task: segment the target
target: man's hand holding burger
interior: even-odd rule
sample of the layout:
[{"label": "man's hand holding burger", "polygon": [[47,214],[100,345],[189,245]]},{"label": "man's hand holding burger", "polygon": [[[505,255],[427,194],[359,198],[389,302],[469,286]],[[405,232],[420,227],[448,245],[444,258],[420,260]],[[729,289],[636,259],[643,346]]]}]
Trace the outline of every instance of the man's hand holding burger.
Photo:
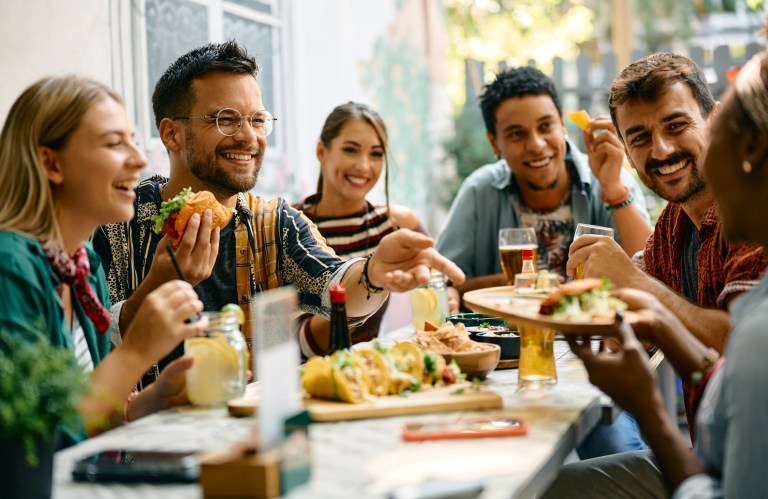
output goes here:
[{"label": "man's hand holding burger", "polygon": [[162,203],[159,214],[153,217],[153,232],[167,236],[161,240],[155,253],[150,273],[156,273],[164,282],[178,277],[165,248],[166,244],[171,244],[180,267],[185,277],[193,286],[206,279],[210,276],[218,254],[220,229],[224,228],[232,218],[234,212],[220,204],[208,190],[194,193],[187,187],[177,195]]},{"label": "man's hand holding burger", "polygon": [[161,204],[160,213],[153,218],[155,232],[164,234],[155,251],[150,271],[128,300],[123,305],[119,319],[121,331],[126,331],[135,312],[145,296],[163,283],[179,278],[165,247],[170,244],[174,251],[177,262],[187,281],[194,286],[206,279],[210,276],[218,255],[220,230],[228,224],[234,212],[218,203],[212,194],[206,190],[193,194],[189,188],[183,190],[177,195]]}]

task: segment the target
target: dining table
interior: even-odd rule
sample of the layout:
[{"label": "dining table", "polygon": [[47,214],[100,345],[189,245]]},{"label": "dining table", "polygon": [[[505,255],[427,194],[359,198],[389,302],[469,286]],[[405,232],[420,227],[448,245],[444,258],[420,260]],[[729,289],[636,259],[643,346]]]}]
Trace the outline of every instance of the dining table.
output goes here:
[{"label": "dining table", "polygon": [[[590,382],[582,362],[570,352],[566,341],[555,340],[557,383],[543,388],[522,387],[517,384],[517,369],[498,369],[488,375],[482,386],[499,394],[503,400],[503,409],[479,412],[462,411],[311,424],[309,428],[311,475],[309,481],[288,491],[285,498],[382,498],[419,497],[416,487],[426,484],[447,487],[475,484],[481,498],[533,497],[547,487],[566,458],[597,424],[610,423],[617,413],[614,403]],[[104,433],[55,454],[53,495],[55,499],[137,498],[159,497],[175,499],[204,497],[200,484],[96,483],[73,481],[71,472],[76,461],[98,451],[111,449],[213,452],[234,442],[254,438],[254,417],[232,418],[225,407],[207,408],[181,406],[154,414]],[[515,417],[523,420],[529,430],[525,436],[413,442],[402,441],[400,429],[404,422],[453,419],[470,415]],[[383,343],[413,337],[413,327],[406,326],[381,336]],[[651,357],[651,363],[657,366],[663,355],[659,351]]]}]

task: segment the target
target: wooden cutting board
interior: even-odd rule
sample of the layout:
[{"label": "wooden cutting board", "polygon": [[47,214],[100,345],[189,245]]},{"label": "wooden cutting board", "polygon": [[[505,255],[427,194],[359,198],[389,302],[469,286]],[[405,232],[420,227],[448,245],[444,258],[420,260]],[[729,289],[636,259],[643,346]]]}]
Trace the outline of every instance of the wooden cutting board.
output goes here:
[{"label": "wooden cutting board", "polygon": [[[464,410],[485,410],[502,408],[503,403],[501,396],[488,390],[473,388],[470,382],[455,385],[430,389],[403,396],[394,395],[385,397],[377,397],[368,402],[356,404],[309,398],[304,399],[304,405],[315,422],[326,422],[384,417]],[[258,406],[258,397],[233,399],[227,404],[230,415],[237,417],[250,416],[256,413]]]}]

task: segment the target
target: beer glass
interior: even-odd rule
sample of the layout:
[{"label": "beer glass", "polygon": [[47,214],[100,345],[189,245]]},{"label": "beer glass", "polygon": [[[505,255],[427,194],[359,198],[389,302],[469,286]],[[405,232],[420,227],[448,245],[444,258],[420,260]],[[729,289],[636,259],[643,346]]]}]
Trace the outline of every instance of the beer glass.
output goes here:
[{"label": "beer glass", "polygon": [[522,253],[523,249],[532,249],[534,265],[538,266],[538,246],[536,233],[534,228],[507,228],[499,230],[499,250],[501,265],[509,285],[514,285],[515,275],[521,272],[522,268]]},{"label": "beer glass", "polygon": [[[575,239],[583,235],[591,234],[594,235],[606,236],[612,238],[614,237],[614,229],[600,226],[579,223],[577,226],[574,237]],[[574,274],[574,279],[580,279],[584,277],[584,262],[578,264]]]},{"label": "beer glass", "polygon": [[554,353],[554,342],[555,330],[545,327],[519,323],[520,345],[518,380],[518,385],[536,387],[553,384],[557,382]]}]

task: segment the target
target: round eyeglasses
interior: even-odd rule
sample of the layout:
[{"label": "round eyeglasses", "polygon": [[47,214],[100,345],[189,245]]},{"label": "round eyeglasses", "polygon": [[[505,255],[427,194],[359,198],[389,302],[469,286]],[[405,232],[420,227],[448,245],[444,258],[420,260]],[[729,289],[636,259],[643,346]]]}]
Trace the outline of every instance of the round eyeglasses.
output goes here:
[{"label": "round eyeglasses", "polygon": [[242,128],[243,120],[247,120],[256,135],[264,137],[269,136],[272,132],[274,128],[274,123],[277,119],[270,112],[265,110],[257,111],[250,115],[243,115],[237,110],[230,108],[224,108],[214,115],[190,116],[181,116],[173,117],[172,120],[204,119],[215,120],[218,131],[225,136],[235,136]]}]

